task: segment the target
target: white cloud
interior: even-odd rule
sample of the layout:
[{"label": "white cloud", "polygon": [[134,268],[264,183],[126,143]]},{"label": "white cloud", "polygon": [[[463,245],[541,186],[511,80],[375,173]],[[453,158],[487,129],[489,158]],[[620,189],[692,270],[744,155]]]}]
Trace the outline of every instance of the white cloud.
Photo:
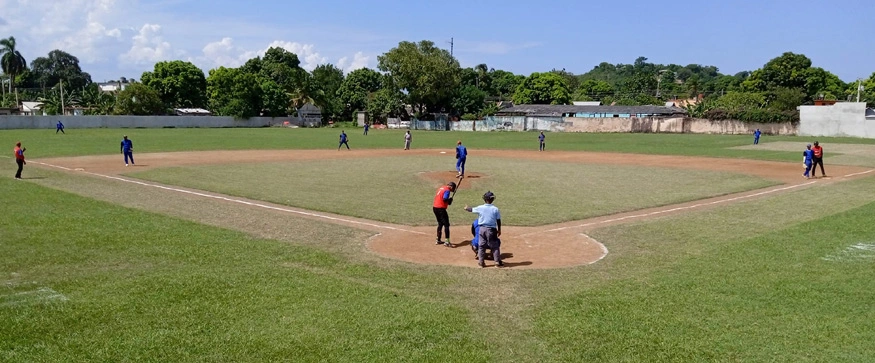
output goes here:
[{"label": "white cloud", "polygon": [[371,57],[366,55],[362,52],[357,52],[351,60],[347,57],[342,57],[337,63],[338,68],[342,69],[346,73],[359,69],[367,67],[371,64]]},{"label": "white cloud", "polygon": [[[328,63],[328,58],[318,52],[315,45],[295,42],[277,40],[270,43],[265,47],[259,50],[245,49],[236,45],[234,39],[229,37],[225,37],[220,40],[206,44],[202,49],[202,55],[188,59],[203,69],[207,70],[221,66],[228,67],[239,67],[250,59],[263,56],[270,48],[277,47],[282,48],[297,55],[301,63],[301,68],[311,71],[321,64]],[[336,62],[337,67],[347,72],[369,66],[372,58],[359,51],[352,57],[343,57]]]},{"label": "white cloud", "polygon": [[169,59],[172,55],[172,49],[169,42],[164,41],[161,30],[161,26],[156,24],[145,24],[136,35],[132,38],[133,44],[128,52],[119,56],[122,61],[130,62],[136,64],[148,64]]}]

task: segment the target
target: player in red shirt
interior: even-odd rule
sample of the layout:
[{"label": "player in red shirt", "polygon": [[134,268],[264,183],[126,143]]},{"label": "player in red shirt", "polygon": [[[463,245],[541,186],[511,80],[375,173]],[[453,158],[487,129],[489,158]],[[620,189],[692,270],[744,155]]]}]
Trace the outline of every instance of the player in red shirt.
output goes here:
[{"label": "player in red shirt", "polygon": [[14,155],[18,168],[14,179],[21,179],[21,175],[23,170],[23,166],[27,164],[26,163],[24,153],[26,150],[26,148],[22,148],[20,142],[17,142],[14,148]]},{"label": "player in red shirt", "polygon": [[[455,191],[457,186],[455,182],[449,182],[448,184],[439,188],[434,196],[433,205],[433,210],[438,224],[437,229],[437,235],[436,244],[443,244],[448,247],[454,247],[450,242],[450,223],[447,211],[448,206],[452,204],[453,200],[451,193]],[[441,237],[442,227],[445,232],[446,240],[442,242]]]},{"label": "player in red shirt", "polygon": [[826,177],[823,164],[823,148],[820,146],[818,141],[815,141],[812,149],[813,155],[812,162],[812,177],[816,177],[816,168],[819,164],[822,173],[822,177]]}]

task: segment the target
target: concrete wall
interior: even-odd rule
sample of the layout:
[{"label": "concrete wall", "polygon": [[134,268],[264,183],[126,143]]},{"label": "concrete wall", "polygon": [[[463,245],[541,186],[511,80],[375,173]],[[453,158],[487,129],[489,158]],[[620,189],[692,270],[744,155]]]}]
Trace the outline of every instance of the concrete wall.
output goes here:
[{"label": "concrete wall", "polygon": [[797,125],[790,123],[749,123],[731,120],[717,121],[679,117],[604,118],[546,117],[505,116],[473,121],[466,120],[451,123],[451,129],[455,131],[539,131],[562,132],[617,133],[690,133],[717,134],[752,134],[758,127],[764,134],[779,135],[795,135],[797,131]]},{"label": "concrete wall", "polygon": [[799,136],[844,136],[868,138],[875,138],[875,118],[865,116],[867,115],[866,103],[837,103],[831,106],[800,106],[800,117]]},{"label": "concrete wall", "polygon": [[684,133],[715,134],[752,134],[758,127],[763,134],[774,135],[796,135],[798,132],[798,125],[790,122],[776,123],[763,123],[745,122],[733,120],[727,120],[715,121],[704,119],[694,119],[688,118],[684,120]]},{"label": "concrete wall", "polygon": [[261,127],[282,125],[286,121],[293,125],[304,126],[305,121],[294,117],[280,117],[276,118],[264,117],[258,117],[242,120],[237,120],[232,117],[216,116],[11,116],[5,115],[0,117],[0,129],[54,129],[56,124],[59,120],[68,128],[164,128],[168,127],[187,128],[201,127],[206,128],[237,127]]}]

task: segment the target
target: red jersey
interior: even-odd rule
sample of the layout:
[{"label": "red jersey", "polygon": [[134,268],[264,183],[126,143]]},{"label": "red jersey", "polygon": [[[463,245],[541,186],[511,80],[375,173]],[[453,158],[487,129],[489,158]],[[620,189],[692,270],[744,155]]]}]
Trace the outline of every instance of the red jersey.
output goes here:
[{"label": "red jersey", "polygon": [[441,208],[445,209],[448,208],[448,204],[443,200],[445,195],[450,192],[449,186],[445,185],[438,189],[434,199],[433,207],[437,208]]},{"label": "red jersey", "polygon": [[815,158],[822,158],[823,156],[823,152],[822,147],[818,145],[819,146],[814,146],[812,149]]},{"label": "red jersey", "polygon": [[14,155],[16,160],[25,160],[25,158],[22,150],[20,147],[16,146],[14,149]]}]

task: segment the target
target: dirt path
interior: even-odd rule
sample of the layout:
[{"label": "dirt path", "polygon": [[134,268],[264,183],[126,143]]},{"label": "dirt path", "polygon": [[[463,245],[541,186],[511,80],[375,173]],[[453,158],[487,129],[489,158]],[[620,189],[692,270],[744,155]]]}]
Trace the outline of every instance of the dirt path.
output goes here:
[{"label": "dirt path", "polygon": [[[801,169],[798,164],[754,160],[605,153],[478,150],[478,155],[497,157],[576,163],[634,165],[730,172],[748,174],[783,183],[775,187],[638,211],[537,227],[504,227],[502,238],[502,254],[509,268],[556,268],[594,263],[609,253],[604,246],[586,235],[587,231],[609,225],[649,219],[696,209],[702,209],[783,192],[870,175],[875,170],[858,167],[830,166],[831,178],[807,180],[801,177]],[[371,231],[376,234],[367,244],[368,249],[382,256],[417,263],[476,267],[473,253],[469,245],[470,225],[452,227],[452,236],[466,236],[465,240],[456,240],[456,249],[434,245],[434,227],[412,227],[306,210],[259,201],[149,182],[123,177],[121,173],[160,167],[195,165],[335,159],[411,155],[438,156],[443,150],[340,150],[281,150],[276,151],[221,151],[136,154],[137,166],[126,167],[119,156],[92,156],[31,160],[32,164],[86,174],[93,177],[102,178],[204,198],[269,210],[276,213],[293,214],[302,218],[315,219]],[[446,179],[448,172],[434,172],[420,177]]]}]

